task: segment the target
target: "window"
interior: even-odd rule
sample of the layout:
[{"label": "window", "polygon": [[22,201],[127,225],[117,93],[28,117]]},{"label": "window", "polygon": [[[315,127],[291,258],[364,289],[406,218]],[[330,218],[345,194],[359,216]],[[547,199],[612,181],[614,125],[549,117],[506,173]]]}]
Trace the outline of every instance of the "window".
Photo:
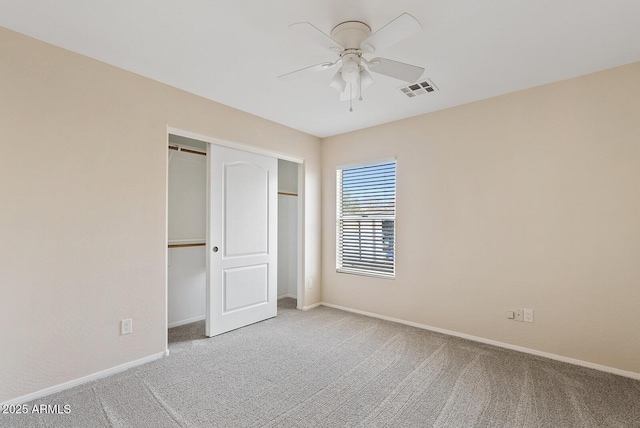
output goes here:
[{"label": "window", "polygon": [[396,189],[396,161],[337,169],[337,271],[341,272],[377,276],[391,278],[395,278],[395,211]]}]

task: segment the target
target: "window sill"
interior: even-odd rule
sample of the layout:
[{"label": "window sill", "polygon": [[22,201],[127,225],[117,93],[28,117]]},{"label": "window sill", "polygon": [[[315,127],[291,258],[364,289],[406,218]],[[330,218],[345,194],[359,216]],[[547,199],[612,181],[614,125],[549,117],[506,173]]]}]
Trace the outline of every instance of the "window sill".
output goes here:
[{"label": "window sill", "polygon": [[336,269],[337,274],[338,273],[354,275],[371,277],[389,280],[395,280],[395,274],[391,275],[378,274],[369,272],[364,272],[352,270],[338,269]]}]

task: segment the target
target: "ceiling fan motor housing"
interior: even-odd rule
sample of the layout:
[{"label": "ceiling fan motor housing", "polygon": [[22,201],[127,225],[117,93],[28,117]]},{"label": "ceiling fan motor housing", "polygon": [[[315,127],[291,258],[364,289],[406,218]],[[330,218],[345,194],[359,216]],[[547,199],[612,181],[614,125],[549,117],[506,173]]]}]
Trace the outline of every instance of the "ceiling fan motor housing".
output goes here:
[{"label": "ceiling fan motor housing", "polygon": [[360,50],[362,42],[368,38],[371,34],[371,30],[369,26],[364,23],[357,21],[348,21],[337,25],[331,32],[331,37],[343,47],[344,47],[345,51],[350,50]]},{"label": "ceiling fan motor housing", "polygon": [[361,58],[362,52],[360,48],[363,41],[367,39],[371,34],[371,30],[369,26],[359,21],[348,21],[340,24],[333,28],[331,33],[331,37],[342,46],[344,50],[341,55],[342,61],[341,75],[345,82],[350,83],[357,83],[361,69]]}]

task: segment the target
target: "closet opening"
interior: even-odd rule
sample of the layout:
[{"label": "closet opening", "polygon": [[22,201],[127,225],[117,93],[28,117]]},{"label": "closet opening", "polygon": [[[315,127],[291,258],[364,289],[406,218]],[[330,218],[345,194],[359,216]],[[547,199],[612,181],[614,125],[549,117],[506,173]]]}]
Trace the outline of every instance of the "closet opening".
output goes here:
[{"label": "closet opening", "polygon": [[[217,142],[185,132],[180,131],[174,134],[173,130],[168,133],[167,194],[168,213],[167,232],[168,239],[167,262],[167,343],[172,342],[205,338],[205,322],[208,313],[207,302],[207,237],[208,183],[207,158],[210,149],[209,145]],[[303,305],[304,282],[303,255],[303,238],[304,222],[303,211],[304,167],[302,162],[287,157],[269,154],[277,159],[278,169],[278,219],[277,296],[279,304],[300,309]]]},{"label": "closet opening", "polygon": [[206,163],[207,143],[175,135],[169,134],[168,159],[168,251],[167,292],[168,329],[201,321],[203,334],[206,308],[206,180],[207,176]]},{"label": "closet opening", "polygon": [[278,294],[278,299],[292,299],[296,301],[291,303],[294,307],[298,307],[298,286],[301,279],[298,270],[298,256],[301,244],[299,237],[300,224],[299,211],[299,196],[298,192],[299,184],[299,164],[285,160],[279,158],[278,163]]}]

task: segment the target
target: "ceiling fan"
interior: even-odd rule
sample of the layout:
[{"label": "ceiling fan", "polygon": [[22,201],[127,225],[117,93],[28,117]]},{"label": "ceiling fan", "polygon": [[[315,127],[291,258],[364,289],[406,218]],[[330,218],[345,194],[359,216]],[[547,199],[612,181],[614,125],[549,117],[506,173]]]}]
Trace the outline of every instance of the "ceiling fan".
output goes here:
[{"label": "ceiling fan", "polygon": [[363,56],[399,43],[422,30],[421,24],[408,13],[404,13],[373,33],[367,24],[359,21],[348,21],[339,24],[332,29],[330,36],[326,34],[308,22],[301,22],[290,25],[291,29],[306,36],[313,41],[339,55],[338,59],[333,62],[325,62],[285,74],[278,77],[281,81],[289,81],[312,73],[329,69],[340,65],[339,70],[328,85],[341,93],[340,99],[352,101],[355,97],[362,100],[361,92],[373,83],[373,79],[369,71],[399,79],[411,83],[415,82],[424,73],[424,68],[384,58],[378,57],[368,60]]}]

